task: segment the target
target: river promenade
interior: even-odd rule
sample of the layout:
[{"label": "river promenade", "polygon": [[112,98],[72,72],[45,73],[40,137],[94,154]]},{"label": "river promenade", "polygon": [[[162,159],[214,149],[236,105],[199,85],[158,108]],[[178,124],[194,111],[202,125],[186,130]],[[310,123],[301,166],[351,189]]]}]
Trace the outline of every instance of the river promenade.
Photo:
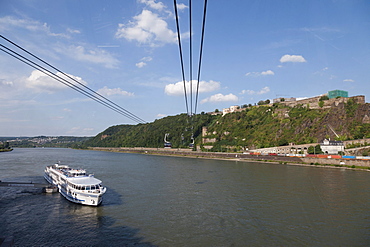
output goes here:
[{"label": "river promenade", "polygon": [[281,164],[296,165],[308,166],[327,167],[339,168],[358,169],[364,170],[365,169],[370,169],[370,160],[343,159],[323,158],[305,157],[283,156],[261,155],[255,155],[239,153],[210,152],[193,151],[189,149],[161,148],[154,148],[134,147],[136,148],[122,147],[118,148],[114,147],[89,147],[89,150],[103,151],[114,152],[135,153],[152,155],[175,156],[194,158],[223,159],[242,161],[252,161],[269,162]]}]

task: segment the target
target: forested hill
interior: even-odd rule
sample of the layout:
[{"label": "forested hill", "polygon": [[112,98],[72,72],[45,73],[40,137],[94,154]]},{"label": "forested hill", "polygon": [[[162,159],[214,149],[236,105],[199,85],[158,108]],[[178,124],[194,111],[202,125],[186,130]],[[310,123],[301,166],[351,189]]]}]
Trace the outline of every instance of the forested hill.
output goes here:
[{"label": "forested hill", "polygon": [[[172,143],[172,148],[188,147],[193,131],[197,146],[213,146],[213,149],[218,151],[227,146],[231,146],[238,150],[246,147],[251,148],[257,148],[286,145],[290,143],[300,144],[321,142],[325,137],[334,140],[348,140],[366,138],[370,138],[370,104],[358,104],[350,100],[346,103],[342,103],[327,109],[309,109],[305,106],[301,105],[290,107],[280,104],[254,106],[242,109],[238,112],[214,116],[206,114],[195,115],[191,118],[184,114],[162,118],[151,123],[134,125],[120,125],[110,127],[95,137],[85,142],[83,146],[108,147],[163,147],[163,141],[165,133],[169,133],[168,141]],[[207,134],[202,141],[202,127],[207,127]],[[193,121],[195,130],[190,129]]]},{"label": "forested hill", "polygon": [[107,147],[164,147],[164,137],[167,132],[169,135],[167,140],[171,142],[173,147],[187,147],[191,142],[191,136],[193,132],[195,137],[201,136],[202,126],[207,126],[213,122],[217,117],[206,114],[201,114],[191,117],[186,114],[181,114],[179,115],[166,117],[155,121],[151,123],[134,125],[119,125],[110,127],[95,137],[84,143],[84,146]]}]

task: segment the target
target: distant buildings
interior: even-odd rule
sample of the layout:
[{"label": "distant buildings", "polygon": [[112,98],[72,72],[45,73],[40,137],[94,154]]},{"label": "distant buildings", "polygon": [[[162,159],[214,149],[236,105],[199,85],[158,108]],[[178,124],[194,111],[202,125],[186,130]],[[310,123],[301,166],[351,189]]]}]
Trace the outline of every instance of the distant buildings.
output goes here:
[{"label": "distant buildings", "polygon": [[[294,107],[298,105],[302,105],[303,107],[307,107],[310,109],[325,109],[330,108],[334,106],[338,106],[341,103],[346,103],[350,99],[359,104],[365,104],[365,96],[361,95],[357,96],[348,97],[348,92],[341,90],[332,90],[325,94],[308,98],[296,98],[292,97],[288,98],[279,98],[273,99],[273,103],[267,104],[271,106],[275,103],[279,103],[290,107]],[[244,110],[244,108],[234,105],[223,109],[222,114],[223,116],[229,113],[240,111]]]}]

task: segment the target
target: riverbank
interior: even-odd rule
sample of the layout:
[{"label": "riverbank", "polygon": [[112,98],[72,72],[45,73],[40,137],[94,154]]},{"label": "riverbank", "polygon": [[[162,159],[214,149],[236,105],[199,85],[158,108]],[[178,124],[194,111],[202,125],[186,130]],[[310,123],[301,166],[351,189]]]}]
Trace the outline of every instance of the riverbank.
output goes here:
[{"label": "riverbank", "polygon": [[89,150],[104,151],[112,152],[135,153],[153,155],[174,156],[194,158],[200,158],[230,160],[250,162],[265,162],[289,165],[324,167],[348,169],[370,170],[370,160],[358,160],[336,159],[322,158],[300,157],[277,156],[261,155],[256,155],[237,153],[206,152],[192,151],[189,149],[178,149],[156,148],[129,148],[123,147],[119,148],[107,147],[90,147]]}]

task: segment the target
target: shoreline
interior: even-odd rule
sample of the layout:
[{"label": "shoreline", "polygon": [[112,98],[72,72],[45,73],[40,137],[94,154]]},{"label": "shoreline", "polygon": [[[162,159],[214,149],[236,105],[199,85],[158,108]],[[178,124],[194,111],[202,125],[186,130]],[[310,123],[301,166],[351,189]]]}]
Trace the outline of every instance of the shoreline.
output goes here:
[{"label": "shoreline", "polygon": [[298,157],[276,156],[257,155],[252,155],[237,153],[220,153],[208,152],[192,151],[188,149],[177,149],[155,148],[132,148],[98,147],[89,147],[88,150],[103,151],[111,152],[134,153],[164,156],[171,156],[189,158],[196,158],[209,159],[224,160],[242,162],[254,162],[275,164],[313,167],[322,168],[332,168],[353,170],[370,171],[370,161],[358,160],[328,159],[320,158]]}]

